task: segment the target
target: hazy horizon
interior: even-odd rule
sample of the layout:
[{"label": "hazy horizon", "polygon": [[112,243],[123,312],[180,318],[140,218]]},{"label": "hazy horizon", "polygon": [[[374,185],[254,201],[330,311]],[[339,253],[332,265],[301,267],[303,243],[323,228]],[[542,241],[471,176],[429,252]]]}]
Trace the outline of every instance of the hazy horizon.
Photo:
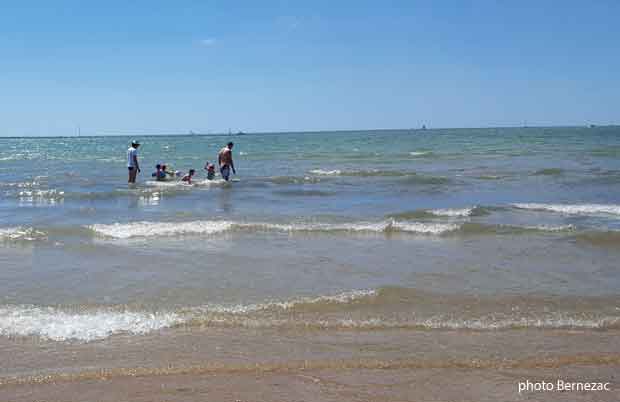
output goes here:
[{"label": "hazy horizon", "polygon": [[197,136],[201,137],[210,136],[221,136],[225,137],[232,136],[255,135],[294,134],[350,133],[363,132],[387,132],[392,131],[396,132],[409,131],[432,131],[455,130],[482,130],[505,129],[550,129],[565,128],[569,129],[590,128],[609,128],[618,127],[618,124],[586,124],[582,125],[559,125],[537,126],[498,126],[476,127],[432,127],[390,128],[373,128],[351,129],[323,130],[303,130],[281,131],[262,131],[222,132],[211,132],[207,133],[197,132],[137,132],[132,132],[95,134],[83,133],[70,135],[20,136],[0,135],[0,138],[71,138],[94,137],[128,137],[132,136],[145,137],[188,136]]}]

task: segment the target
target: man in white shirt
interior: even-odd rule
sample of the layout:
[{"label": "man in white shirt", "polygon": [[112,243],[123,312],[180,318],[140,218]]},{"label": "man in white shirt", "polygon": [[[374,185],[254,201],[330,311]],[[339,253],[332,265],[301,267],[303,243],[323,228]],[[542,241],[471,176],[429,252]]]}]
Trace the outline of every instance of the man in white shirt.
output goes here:
[{"label": "man in white shirt", "polygon": [[133,140],[131,144],[127,151],[127,162],[128,172],[129,176],[128,183],[135,183],[137,174],[140,171],[137,154],[137,150],[140,145],[137,141]]}]

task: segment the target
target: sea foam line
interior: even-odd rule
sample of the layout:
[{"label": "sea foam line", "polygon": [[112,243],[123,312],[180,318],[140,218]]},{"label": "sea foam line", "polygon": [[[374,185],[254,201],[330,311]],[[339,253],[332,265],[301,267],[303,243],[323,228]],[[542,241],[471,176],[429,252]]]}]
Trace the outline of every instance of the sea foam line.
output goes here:
[{"label": "sea foam line", "polygon": [[437,209],[429,210],[428,212],[433,215],[437,216],[454,217],[467,217],[471,216],[474,211],[477,207],[476,206],[468,208],[455,208]]},{"label": "sea foam line", "polygon": [[0,241],[32,241],[43,240],[47,239],[47,234],[42,231],[27,227],[9,227],[7,228],[0,228]]},{"label": "sea foam line", "polygon": [[[270,301],[258,304],[236,305],[228,306],[216,304],[190,308],[182,312],[159,312],[119,311],[105,309],[77,312],[69,312],[47,306],[29,306],[25,305],[15,306],[0,306],[0,336],[35,336],[54,341],[64,341],[75,340],[87,342],[106,338],[118,333],[127,333],[139,335],[187,323],[212,314],[238,316],[255,312],[275,309],[288,310],[303,304],[318,304],[327,303],[346,304],[362,298],[376,295],[377,290],[372,289],[347,291],[333,295],[326,295],[314,297],[304,297],[287,301]],[[208,322],[224,324],[239,323],[237,319],[219,319],[211,317]]]},{"label": "sea foam line", "polygon": [[319,175],[339,175],[343,172],[342,171],[337,169],[332,170],[316,169],[312,169],[314,170],[310,170],[309,173]]},{"label": "sea foam line", "polygon": [[534,210],[556,212],[566,214],[586,215],[599,214],[620,215],[620,205],[610,204],[555,204],[533,203],[513,203],[512,206],[519,209]]},{"label": "sea foam line", "polygon": [[293,223],[289,224],[267,223],[250,223],[223,221],[160,222],[136,222],[123,224],[119,223],[109,224],[95,224],[87,227],[99,235],[112,238],[121,239],[161,236],[214,234],[229,231],[249,231],[256,230],[290,232],[350,232],[361,233],[365,232],[372,233],[403,232],[438,235],[452,231],[458,230],[461,226],[457,224],[445,223],[399,222],[392,220],[379,222],[342,223],[338,224],[324,223]]},{"label": "sea foam line", "polygon": [[70,313],[61,311],[52,307],[20,306],[6,306],[0,308],[0,336],[38,336],[48,340],[61,341],[71,340],[90,341],[106,338],[114,334],[125,332],[135,334],[145,334],[149,332],[174,325],[182,322],[182,317],[175,313],[120,312],[102,310],[85,313]]},{"label": "sea foam line", "polygon": [[355,290],[342,292],[334,295],[324,295],[313,297],[302,297],[287,301],[267,301],[262,303],[252,304],[222,305],[208,305],[197,307],[190,309],[193,315],[207,312],[208,313],[229,314],[242,315],[260,311],[272,310],[276,309],[281,310],[291,310],[298,306],[303,305],[330,304],[348,304],[364,298],[377,296],[378,292],[376,289],[365,289],[363,290]]},{"label": "sea foam line", "polygon": [[119,239],[125,239],[137,237],[169,236],[173,235],[190,234],[213,234],[223,232],[232,228],[232,222],[222,221],[203,221],[181,222],[149,222],[143,221],[124,224],[119,223],[109,224],[96,224],[89,226],[90,229],[99,234],[109,237]]},{"label": "sea foam line", "polygon": [[506,316],[502,314],[486,314],[481,316],[460,318],[450,315],[437,314],[425,317],[412,312],[403,316],[390,318],[379,316],[352,319],[347,316],[324,316],[317,310],[303,316],[294,313],[298,307],[329,304],[349,305],[370,297],[379,296],[379,289],[346,291],[333,295],[322,295],[314,297],[301,297],[286,301],[267,301],[262,303],[230,305],[212,304],[181,309],[173,312],[153,312],[118,310],[104,308],[74,312],[69,312],[50,306],[0,306],[0,336],[35,336],[54,341],[93,341],[124,333],[142,335],[179,325],[254,328],[296,328],[365,330],[394,328],[440,330],[471,330],[484,331],[523,328],[554,329],[569,328],[600,329],[619,328],[620,317],[613,315],[590,317],[562,312],[550,312],[537,315],[522,315]]}]

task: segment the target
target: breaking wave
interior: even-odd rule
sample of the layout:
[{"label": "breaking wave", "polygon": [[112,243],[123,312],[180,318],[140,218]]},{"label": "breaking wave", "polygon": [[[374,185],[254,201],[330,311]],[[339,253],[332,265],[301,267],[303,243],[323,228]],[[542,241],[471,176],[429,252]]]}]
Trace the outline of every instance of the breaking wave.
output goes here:
[{"label": "breaking wave", "polygon": [[331,170],[315,169],[308,172],[315,175],[324,176],[343,176],[366,177],[404,177],[413,175],[417,175],[415,172],[392,170],[369,169],[365,170],[341,170],[337,169]]},{"label": "breaking wave", "polygon": [[248,232],[257,231],[292,232],[328,232],[374,233],[405,232],[421,234],[432,234],[437,235],[459,229],[459,225],[455,224],[441,223],[401,222],[391,220],[380,222],[365,222],[332,224],[334,223],[291,223],[287,224],[273,223],[250,223],[223,221],[159,222],[136,222],[132,223],[96,224],[88,227],[96,233],[110,238],[123,239],[143,237],[186,235],[207,235],[229,231],[244,231]]},{"label": "breaking wave", "polygon": [[482,216],[490,214],[490,208],[488,208],[477,206],[461,208],[422,209],[387,215],[390,218],[401,220],[405,220],[440,217],[455,218],[464,218],[476,216]]},{"label": "breaking wave", "polygon": [[520,209],[546,211],[575,215],[596,215],[600,214],[615,215],[620,215],[620,205],[610,204],[555,204],[533,203],[516,203],[511,206]]},{"label": "breaking wave", "polygon": [[47,239],[47,233],[33,228],[27,227],[11,227],[7,228],[0,228],[0,242],[16,242],[23,241],[27,242],[34,241],[38,241]]},{"label": "breaking wave", "polygon": [[324,175],[328,176],[335,175],[339,175],[343,172],[340,170],[330,170],[316,169],[312,169],[314,170],[310,170],[309,173],[317,175]]},{"label": "breaking wave", "polygon": [[51,307],[23,306],[5,306],[0,308],[0,336],[36,336],[51,340],[58,341],[72,340],[89,341],[105,338],[118,333],[145,334],[152,331],[171,326],[182,322],[182,317],[175,313],[154,313],[106,310],[104,309],[87,312],[67,312]]},{"label": "breaking wave", "polygon": [[[163,329],[182,326],[189,327],[283,328],[321,330],[383,330],[396,328],[418,330],[467,330],[486,331],[529,328],[540,329],[615,329],[620,327],[620,315],[600,309],[599,305],[608,305],[614,301],[602,300],[585,302],[585,310],[571,311],[571,302],[582,307],[582,302],[525,298],[504,300],[489,299],[481,302],[478,298],[426,294],[403,288],[382,288],[347,291],[338,294],[270,301],[261,303],[228,305],[214,304],[182,308],[174,311],[137,311],[112,307],[65,309],[47,306],[11,305],[0,306],[0,335],[6,337],[33,336],[54,341],[91,341],[103,339],[116,334],[131,334],[140,335]],[[569,310],[560,309],[567,302]]]},{"label": "breaking wave", "polygon": [[108,237],[122,239],[137,237],[167,236],[189,234],[212,234],[222,232],[230,229],[233,223],[224,221],[193,221],[189,222],[138,222],[122,224],[121,223],[107,224],[95,224],[88,227],[96,233]]}]

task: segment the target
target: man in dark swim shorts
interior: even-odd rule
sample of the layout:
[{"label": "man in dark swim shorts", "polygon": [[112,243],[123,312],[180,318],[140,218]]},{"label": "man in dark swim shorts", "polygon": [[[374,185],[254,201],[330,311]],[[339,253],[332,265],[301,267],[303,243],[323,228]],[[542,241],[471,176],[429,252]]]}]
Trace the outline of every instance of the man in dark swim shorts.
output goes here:
[{"label": "man in dark swim shorts", "polygon": [[229,142],[226,147],[221,149],[218,154],[218,163],[220,168],[220,172],[224,180],[228,181],[230,176],[230,170],[232,169],[233,174],[237,174],[236,173],[232,156],[232,149],[234,145],[233,142]]}]

